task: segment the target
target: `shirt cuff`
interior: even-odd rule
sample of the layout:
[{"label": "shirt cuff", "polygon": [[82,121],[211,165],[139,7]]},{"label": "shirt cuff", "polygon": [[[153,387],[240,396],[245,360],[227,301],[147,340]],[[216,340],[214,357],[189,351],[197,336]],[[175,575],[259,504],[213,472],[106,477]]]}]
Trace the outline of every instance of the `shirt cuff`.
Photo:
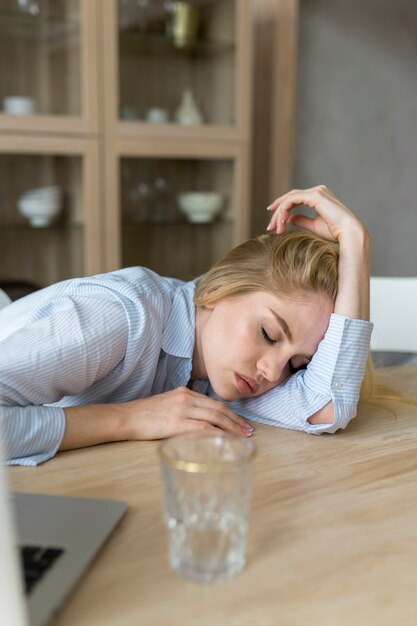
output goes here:
[{"label": "shirt cuff", "polygon": [[311,362],[303,374],[305,384],[310,388],[324,395],[330,395],[336,407],[340,398],[340,403],[357,403],[366,367],[370,346],[370,340],[374,324],[368,321],[348,318],[334,313],[330,319],[328,329]]},{"label": "shirt cuff", "polygon": [[6,464],[11,465],[35,466],[55,456],[65,432],[65,414],[62,408],[54,407],[37,406],[17,407],[8,407],[2,406],[2,430]]}]

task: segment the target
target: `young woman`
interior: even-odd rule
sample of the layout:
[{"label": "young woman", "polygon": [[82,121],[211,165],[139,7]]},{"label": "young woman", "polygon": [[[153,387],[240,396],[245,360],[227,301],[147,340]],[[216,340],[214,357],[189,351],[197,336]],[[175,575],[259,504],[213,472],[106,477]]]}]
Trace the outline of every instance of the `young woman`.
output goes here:
[{"label": "young woman", "polygon": [[[52,457],[59,450],[88,446],[109,441],[155,439],[195,430],[218,430],[249,436],[253,430],[247,419],[318,434],[344,428],[355,413],[365,369],[372,326],[369,321],[369,237],[359,219],[323,185],[312,189],[290,191],[268,207],[272,215],[267,234],[240,245],[198,280],[188,283],[161,277],[144,268],[130,268],[97,276],[64,281],[16,301],[0,311],[0,402],[9,464],[35,465]],[[316,210],[315,219],[291,214],[291,210],[302,203]],[[285,232],[288,223],[303,227],[304,231]]]}]

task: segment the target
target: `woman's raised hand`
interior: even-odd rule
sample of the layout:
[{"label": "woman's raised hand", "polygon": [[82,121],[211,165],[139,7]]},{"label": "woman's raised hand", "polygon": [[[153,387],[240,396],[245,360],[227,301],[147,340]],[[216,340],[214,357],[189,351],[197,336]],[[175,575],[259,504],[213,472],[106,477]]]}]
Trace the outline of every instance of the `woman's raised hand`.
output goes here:
[{"label": "woman's raised hand", "polygon": [[[273,214],[266,230],[280,234],[284,232],[288,223],[308,229],[327,239],[336,241],[340,243],[344,237],[354,236],[360,234],[367,236],[367,230],[354,213],[345,205],[323,184],[309,189],[303,190],[295,189],[277,198],[267,209]],[[291,215],[291,210],[301,205],[305,205],[315,210],[317,215],[311,218],[303,215]]]},{"label": "woman's raised hand", "polygon": [[[267,209],[273,214],[267,229],[279,234],[284,233],[288,223],[308,229],[326,239],[335,241],[339,243],[339,263],[338,292],[334,307],[334,312],[347,317],[359,319],[369,319],[369,259],[370,245],[368,231],[355,214],[345,205],[323,184],[310,189],[302,190],[293,190],[276,199]],[[301,215],[291,215],[291,209],[301,205],[308,206],[316,211],[316,216],[311,218]]]}]

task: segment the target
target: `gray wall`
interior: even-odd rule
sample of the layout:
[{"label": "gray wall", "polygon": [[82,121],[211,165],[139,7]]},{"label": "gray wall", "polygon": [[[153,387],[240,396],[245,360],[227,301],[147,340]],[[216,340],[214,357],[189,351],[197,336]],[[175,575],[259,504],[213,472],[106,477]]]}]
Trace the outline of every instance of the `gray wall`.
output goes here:
[{"label": "gray wall", "polygon": [[294,185],[301,188],[324,182],[360,215],[370,231],[372,239],[372,274],[377,275],[417,275],[417,2],[413,0],[300,0],[300,23],[299,32]]}]

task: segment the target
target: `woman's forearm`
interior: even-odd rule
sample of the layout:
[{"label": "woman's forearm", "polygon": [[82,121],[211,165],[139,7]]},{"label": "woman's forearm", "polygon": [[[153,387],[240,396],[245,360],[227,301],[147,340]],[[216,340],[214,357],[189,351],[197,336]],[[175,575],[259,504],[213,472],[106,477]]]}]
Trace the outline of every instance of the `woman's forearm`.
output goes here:
[{"label": "woman's forearm", "polygon": [[253,429],[239,416],[222,403],[184,387],[180,387],[157,395],[118,404],[101,404],[69,407],[64,409],[66,421],[65,433],[58,450],[65,450],[90,446],[113,441],[159,439],[176,435],[181,433],[201,430],[224,431],[239,435],[249,436]]},{"label": "woman's forearm", "polygon": [[370,278],[369,261],[369,256],[370,244],[368,234],[364,227],[347,236],[340,242],[339,255],[339,276],[338,293],[336,298],[334,312],[341,315],[352,318],[357,319],[369,320],[369,282]]},{"label": "woman's forearm", "polygon": [[64,409],[66,421],[64,436],[58,450],[65,450],[90,446],[103,443],[126,440],[130,437],[127,429],[126,410],[126,404],[98,404],[91,405],[68,407]]}]

